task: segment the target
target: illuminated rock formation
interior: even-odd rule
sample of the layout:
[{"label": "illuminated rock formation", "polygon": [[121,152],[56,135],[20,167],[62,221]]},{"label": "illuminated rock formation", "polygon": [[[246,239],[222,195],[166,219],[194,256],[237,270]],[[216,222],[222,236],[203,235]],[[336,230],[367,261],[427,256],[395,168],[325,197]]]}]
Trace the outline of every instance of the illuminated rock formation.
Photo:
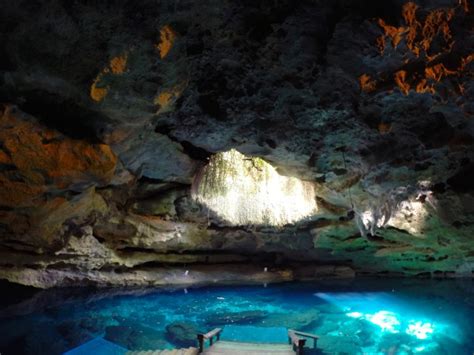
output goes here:
[{"label": "illuminated rock formation", "polygon": [[194,182],[195,186],[194,198],[208,209],[213,211],[231,225],[245,226],[250,225],[259,225],[280,226],[293,223],[317,213],[315,189],[311,182],[305,182],[293,177],[280,176],[272,166],[259,158],[248,158],[234,150],[220,153],[213,156],[208,164]]}]

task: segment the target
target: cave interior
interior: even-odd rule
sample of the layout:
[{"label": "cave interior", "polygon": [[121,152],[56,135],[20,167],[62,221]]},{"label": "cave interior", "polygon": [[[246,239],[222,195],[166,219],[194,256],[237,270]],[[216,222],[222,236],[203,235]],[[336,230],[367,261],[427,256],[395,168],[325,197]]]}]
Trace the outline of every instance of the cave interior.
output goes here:
[{"label": "cave interior", "polygon": [[[387,290],[407,282],[461,282],[473,307],[474,241],[474,5],[467,0],[264,0],[149,0],[65,1],[19,0],[3,3],[0,12],[0,280],[7,293],[0,300],[8,315],[18,302],[42,309],[40,300],[84,299],[84,290],[110,290],[115,295],[128,290],[203,287],[213,284],[234,286],[329,282],[391,282]],[[423,352],[430,353],[472,353],[474,341],[459,341],[461,349],[438,340],[437,345],[376,345],[381,353]],[[60,353],[87,340],[86,336],[54,348],[50,343],[32,345],[19,335],[4,346],[15,353]],[[397,324],[390,312],[380,313],[346,312],[353,321],[373,323],[390,332]],[[419,321],[406,325],[419,341],[432,333],[431,323]],[[322,341],[327,353],[345,353],[327,339]],[[196,330],[188,325],[172,328],[172,337]],[[321,293],[320,300],[340,306],[340,297]],[[128,350],[166,349],[165,343],[138,348],[126,343]],[[299,317],[294,326],[314,330]],[[342,342],[349,350],[365,347]],[[274,314],[267,324],[278,324]]]}]

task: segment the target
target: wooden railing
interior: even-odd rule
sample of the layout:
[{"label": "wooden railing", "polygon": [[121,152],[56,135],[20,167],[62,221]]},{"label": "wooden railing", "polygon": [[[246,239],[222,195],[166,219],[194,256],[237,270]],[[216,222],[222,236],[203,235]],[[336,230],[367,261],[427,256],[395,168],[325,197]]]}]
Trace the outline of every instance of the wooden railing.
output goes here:
[{"label": "wooden railing", "polygon": [[[306,343],[306,339],[302,339],[305,338],[309,338],[313,340],[313,349],[316,349],[317,345],[317,341],[319,338],[319,336],[314,334],[302,332],[300,331],[289,329],[288,331],[289,339],[289,343],[294,345],[294,349],[298,355],[302,355],[303,353],[303,349]],[[302,344],[301,346],[298,344]]]},{"label": "wooden railing", "polygon": [[[316,349],[317,341],[320,337],[317,335],[303,332],[295,330],[289,329],[288,332],[288,338],[289,344],[293,346],[293,350],[295,351],[297,355],[303,355],[305,345],[307,339],[304,338],[309,338],[313,340],[313,348]],[[209,345],[212,346],[214,342],[214,338],[216,338],[216,342],[220,340],[220,336],[223,329],[221,328],[216,328],[211,331],[207,333],[203,334],[198,334],[197,337],[199,345],[199,353],[202,353],[204,351],[205,341],[209,339]]]},{"label": "wooden railing", "polygon": [[222,332],[222,328],[215,328],[215,329],[205,334],[198,334],[197,337],[199,345],[199,353],[202,353],[204,349],[205,341],[205,340],[209,340],[210,342],[210,346],[212,346],[214,337],[216,337],[216,341],[220,340],[220,333]]},{"label": "wooden railing", "polygon": [[303,351],[306,340],[301,338],[296,335],[295,331],[289,329],[288,334],[288,338],[289,344],[293,345],[293,350],[299,355],[303,355]]}]

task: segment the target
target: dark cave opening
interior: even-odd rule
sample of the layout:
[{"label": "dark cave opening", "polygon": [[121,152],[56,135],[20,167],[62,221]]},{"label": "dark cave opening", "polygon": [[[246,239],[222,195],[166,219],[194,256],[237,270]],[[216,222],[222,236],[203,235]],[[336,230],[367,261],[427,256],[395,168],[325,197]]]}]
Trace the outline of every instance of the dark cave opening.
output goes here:
[{"label": "dark cave opening", "polygon": [[52,129],[56,129],[67,136],[75,139],[84,140],[93,143],[101,143],[101,128],[108,124],[109,120],[106,116],[89,108],[85,107],[72,99],[65,99],[57,95],[42,91],[24,93],[26,98],[24,102],[19,104],[19,108],[26,112],[40,119],[43,124]]}]

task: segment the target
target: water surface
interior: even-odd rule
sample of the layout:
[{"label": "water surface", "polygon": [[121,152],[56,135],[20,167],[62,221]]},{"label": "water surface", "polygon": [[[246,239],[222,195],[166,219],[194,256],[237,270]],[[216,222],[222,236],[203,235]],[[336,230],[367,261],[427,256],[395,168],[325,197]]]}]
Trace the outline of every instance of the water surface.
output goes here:
[{"label": "water surface", "polygon": [[356,279],[347,281],[334,281],[251,286],[218,286],[182,289],[72,289],[52,290],[30,293],[8,284],[2,285],[0,316],[0,351],[1,355],[16,354],[60,354],[99,336],[130,350],[148,350],[194,346],[196,332],[224,327],[223,339],[232,340],[271,342],[286,342],[286,327],[320,335],[317,350],[312,353],[387,354],[474,354],[474,336],[471,324],[474,320],[474,283],[469,280]]}]

